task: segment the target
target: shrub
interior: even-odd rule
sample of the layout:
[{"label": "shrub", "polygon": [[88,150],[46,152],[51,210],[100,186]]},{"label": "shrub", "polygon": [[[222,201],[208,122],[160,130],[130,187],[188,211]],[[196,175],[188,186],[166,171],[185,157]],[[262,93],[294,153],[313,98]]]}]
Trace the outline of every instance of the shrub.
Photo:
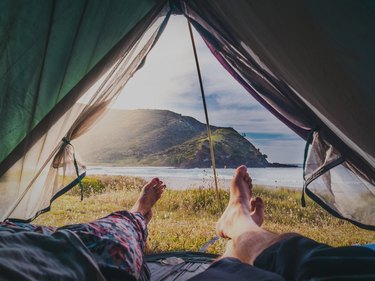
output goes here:
[{"label": "shrub", "polygon": [[[85,197],[89,197],[90,195],[104,193],[106,189],[105,185],[99,180],[99,179],[87,177],[89,178],[85,178],[82,180],[83,192],[83,196]],[[80,196],[81,193],[80,189],[80,185],[78,184],[69,191],[68,194],[74,196]]]},{"label": "shrub", "polygon": [[[83,192],[84,198],[96,194],[101,194],[107,192],[123,191],[127,191],[140,190],[141,188],[146,182],[144,179],[138,177],[122,176],[95,175],[94,176],[86,177],[82,180]],[[73,196],[80,196],[81,193],[79,184],[70,190],[67,194]]]}]

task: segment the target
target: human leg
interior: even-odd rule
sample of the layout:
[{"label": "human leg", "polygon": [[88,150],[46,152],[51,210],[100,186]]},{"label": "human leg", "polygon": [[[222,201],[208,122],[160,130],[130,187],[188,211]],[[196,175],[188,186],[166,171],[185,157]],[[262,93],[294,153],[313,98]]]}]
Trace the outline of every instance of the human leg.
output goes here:
[{"label": "human leg", "polygon": [[143,260],[145,244],[147,239],[147,225],[152,216],[152,208],[159,198],[160,198],[165,186],[158,178],[154,178],[142,188],[140,195],[132,208],[128,211],[117,211],[103,218],[87,223],[64,226],[60,229],[70,230],[78,236],[90,251],[106,278],[110,280],[116,280],[116,277],[123,278],[127,274],[131,277],[138,280],[143,272],[144,268],[144,264]]},{"label": "human leg", "polygon": [[245,263],[252,264],[257,256],[264,250],[273,244],[287,236],[291,236],[296,234],[290,233],[280,235],[270,232],[261,228],[261,224],[264,219],[264,204],[260,198],[256,200],[252,199],[252,185],[250,177],[245,166],[240,166],[237,170],[230,186],[230,199],[227,207],[217,224],[217,234],[222,237],[230,238],[231,240],[223,257],[235,257]]},{"label": "human leg", "polygon": [[334,248],[294,233],[275,234],[262,229],[260,224],[255,222],[262,222],[264,218],[264,206],[260,203],[254,206],[250,205],[250,212],[248,212],[249,207],[248,198],[252,196],[251,192],[252,186],[245,168],[240,166],[231,185],[231,197],[227,208],[217,225],[217,231],[219,235],[231,238],[226,251],[223,255],[223,259],[230,257],[235,258],[246,264],[253,264],[259,268],[279,274],[287,280],[320,280],[319,278],[326,280],[375,280],[375,252],[367,248],[354,246],[348,247]]},{"label": "human leg", "polygon": [[152,216],[152,208],[157,201],[158,200],[159,200],[164,190],[165,186],[162,181],[161,182],[158,178],[154,178],[142,188],[141,193],[133,207],[131,208],[130,212],[135,213],[141,213],[142,215],[145,219],[147,223],[151,220]]},{"label": "human leg", "polygon": [[296,236],[283,239],[272,245],[263,251],[254,262],[254,266],[280,274],[287,280],[375,280],[375,251],[369,249],[361,246],[333,247],[317,242],[301,235]]},{"label": "human leg", "polygon": [[245,166],[241,166],[237,170],[230,187],[230,199],[227,207],[217,224],[217,234],[222,237],[230,238],[225,253],[205,271],[191,279],[191,281],[218,280],[255,281],[278,280],[285,280],[280,276],[268,271],[263,270],[252,265],[257,253],[268,245],[268,240],[277,236],[260,228],[264,218],[264,205],[261,198],[252,198],[252,190],[251,179],[248,174]]}]

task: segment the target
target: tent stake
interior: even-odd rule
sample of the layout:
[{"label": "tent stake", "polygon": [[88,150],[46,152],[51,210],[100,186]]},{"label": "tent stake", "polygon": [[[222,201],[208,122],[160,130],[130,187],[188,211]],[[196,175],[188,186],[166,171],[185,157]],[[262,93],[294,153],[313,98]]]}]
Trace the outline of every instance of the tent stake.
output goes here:
[{"label": "tent stake", "polygon": [[213,143],[211,135],[211,131],[209,121],[205,95],[204,90],[201,73],[196,48],[194,37],[191,26],[191,24],[188,20],[188,25],[194,54],[197,70],[199,81],[201,93],[203,104],[206,122],[207,127],[207,131],[209,142],[211,160],[214,177],[215,188],[216,194],[218,201],[219,206],[219,210],[223,210],[223,207],[220,195],[218,188],[218,183],[216,169],[214,151],[213,147]]}]

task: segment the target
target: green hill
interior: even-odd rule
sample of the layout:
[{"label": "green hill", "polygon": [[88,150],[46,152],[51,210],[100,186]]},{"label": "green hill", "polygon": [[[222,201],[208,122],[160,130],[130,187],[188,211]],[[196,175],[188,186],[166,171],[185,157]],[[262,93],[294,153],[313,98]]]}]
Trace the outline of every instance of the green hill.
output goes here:
[{"label": "green hill", "polygon": [[[193,118],[165,110],[111,110],[92,130],[74,142],[77,151],[87,163],[96,164],[107,164],[129,166],[171,166],[183,168],[192,168],[196,167],[203,168],[211,166],[209,143],[207,135],[206,125]],[[250,167],[264,167],[269,166],[265,156],[253,145],[232,128],[227,128],[211,126],[216,163],[217,167],[236,167],[242,163]]]}]

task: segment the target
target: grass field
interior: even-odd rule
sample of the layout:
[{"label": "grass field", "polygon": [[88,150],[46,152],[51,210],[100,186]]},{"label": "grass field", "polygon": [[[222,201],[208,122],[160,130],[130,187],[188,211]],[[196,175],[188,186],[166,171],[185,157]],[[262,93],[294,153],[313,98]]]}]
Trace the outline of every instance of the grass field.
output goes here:
[{"label": "grass field", "polygon": [[[219,204],[226,206],[229,196],[228,191],[220,190],[221,204],[217,200],[215,191],[210,189],[195,189],[180,191],[167,189],[155,207],[153,218],[149,225],[148,252],[151,253],[164,251],[185,250],[198,251],[201,246],[215,235],[215,224],[222,212]],[[280,232],[291,231],[300,233],[321,242],[336,246],[370,243],[375,241],[375,232],[361,229],[345,221],[334,218],[311,200],[307,200],[307,207],[302,209],[300,201],[301,193],[285,189],[270,190],[258,186],[254,187],[254,195],[263,197],[266,205],[266,215],[264,227],[273,232]],[[84,180],[85,194],[84,200],[80,201],[78,186],[52,203],[52,210],[38,217],[33,223],[37,224],[59,226],[75,223],[85,222],[102,217],[116,210],[129,209],[135,201],[144,182],[142,179],[122,176],[98,176]],[[221,239],[207,250],[212,253],[222,253],[225,246],[225,240]]]}]

